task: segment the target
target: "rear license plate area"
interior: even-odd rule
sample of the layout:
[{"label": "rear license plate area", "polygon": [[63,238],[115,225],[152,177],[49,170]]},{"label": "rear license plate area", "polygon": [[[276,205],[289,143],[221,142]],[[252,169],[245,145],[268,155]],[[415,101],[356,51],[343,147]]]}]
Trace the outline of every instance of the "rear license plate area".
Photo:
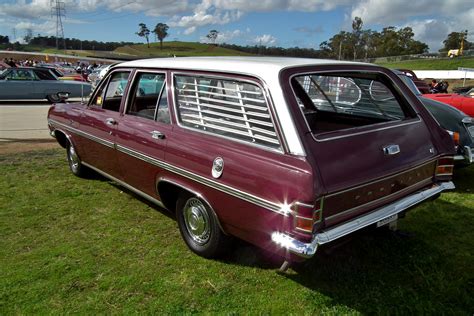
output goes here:
[{"label": "rear license plate area", "polygon": [[398,219],[398,214],[394,214],[394,215],[388,217],[381,220],[376,223],[376,226],[377,228],[383,226],[392,222]]}]

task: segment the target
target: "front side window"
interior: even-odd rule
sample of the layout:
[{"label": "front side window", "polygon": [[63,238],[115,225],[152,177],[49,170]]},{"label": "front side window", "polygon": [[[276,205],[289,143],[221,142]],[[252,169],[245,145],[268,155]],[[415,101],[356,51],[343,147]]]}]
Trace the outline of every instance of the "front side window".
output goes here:
[{"label": "front side window", "polygon": [[145,118],[169,124],[170,120],[167,98],[165,78],[165,74],[149,73],[138,73],[131,93],[130,104],[127,109],[126,114]]},{"label": "front side window", "polygon": [[267,147],[280,149],[280,145],[266,100],[262,90],[258,85],[250,82],[228,79],[199,76],[176,75],[174,79],[176,92],[178,117],[180,124],[186,127],[218,135]]},{"label": "front side window", "polygon": [[5,79],[12,80],[30,81],[36,79],[36,77],[33,71],[29,69],[11,69],[9,73],[8,72]]},{"label": "front side window", "polygon": [[120,110],[120,106],[127,83],[130,72],[115,72],[111,74],[109,79],[104,82],[97,92],[94,99],[91,104],[91,105],[103,108],[104,109],[113,111],[117,112]]},{"label": "front side window", "polygon": [[391,121],[400,121],[414,116],[413,112],[399,97],[387,79],[375,74],[371,74],[337,75],[306,74],[293,78],[291,83],[301,109],[302,109],[309,127],[314,134],[346,129]]}]

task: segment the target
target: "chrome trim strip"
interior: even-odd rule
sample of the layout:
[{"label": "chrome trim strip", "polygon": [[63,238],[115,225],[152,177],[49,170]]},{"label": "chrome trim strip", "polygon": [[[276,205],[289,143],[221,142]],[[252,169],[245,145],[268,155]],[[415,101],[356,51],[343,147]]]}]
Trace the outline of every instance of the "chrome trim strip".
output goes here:
[{"label": "chrome trim strip", "polygon": [[333,215],[325,218],[327,220],[331,220],[357,211],[365,207],[370,207],[370,205],[372,205],[376,203],[382,202],[388,199],[389,199],[395,195],[404,193],[404,192],[408,191],[414,187],[419,186],[423,184],[427,185],[431,182],[433,177],[432,176],[428,178],[427,178],[412,185],[403,189],[386,196],[380,198],[358,206],[339,213]]},{"label": "chrome trim strip", "polygon": [[428,199],[440,193],[445,190],[450,190],[455,188],[454,184],[450,181],[441,183],[425,190],[415,193],[363,216],[356,218],[336,227],[321,232],[314,235],[311,243],[304,243],[286,234],[279,232],[272,233],[271,237],[272,241],[281,247],[295,254],[305,258],[311,258],[316,252],[318,246],[323,244],[328,243],[382,220],[399,213]]},{"label": "chrome trim strip", "polygon": [[[323,197],[326,199],[333,196],[337,195],[363,187],[393,178],[400,175],[402,173],[406,173],[423,167],[439,160],[439,157],[435,159],[431,159],[430,161],[423,163],[419,165],[406,170],[400,171],[396,173],[389,176],[366,183],[352,187],[326,195],[326,196]],[[435,167],[434,165],[433,171],[433,175],[434,177]]]},{"label": "chrome trim strip", "polygon": [[282,205],[269,201],[249,193],[237,189],[232,187],[207,178],[193,173],[187,170],[170,164],[125,147],[121,145],[116,145],[117,150],[124,153],[141,160],[154,165],[171,172],[182,176],[222,192],[226,193],[243,200],[285,216],[289,216],[289,212],[285,211]]},{"label": "chrome trim strip", "polygon": [[[165,177],[161,177],[157,182],[156,187],[157,194],[159,195],[158,188],[159,183],[163,182],[172,184],[185,190],[193,194],[197,197],[205,202],[216,218],[219,227],[224,234],[228,235],[225,231],[222,226],[219,218],[209,202],[204,198],[202,194],[194,190],[180,184],[172,180],[170,180]],[[169,211],[173,211],[175,210],[171,210]]]},{"label": "chrome trim strip", "polygon": [[114,148],[121,152],[169,171],[200,183],[248,202],[285,216],[289,216],[290,212],[285,209],[283,205],[269,201],[254,195],[229,186],[193,173],[187,170],[174,166],[170,164],[154,158],[120,145],[116,145],[112,143],[83,132],[51,119],[49,121],[65,128],[66,129],[105,145],[105,142],[110,143],[109,147]]},{"label": "chrome trim strip", "polygon": [[162,204],[162,202],[150,196],[143,192],[138,190],[135,188],[116,178],[87,163],[82,161],[82,164],[87,167],[91,169],[105,177],[115,182],[136,194],[161,207],[165,209],[167,208]]},{"label": "chrome trim strip", "polygon": [[110,148],[115,148],[115,144],[112,142],[95,136],[77,129],[52,119],[48,119],[48,123],[51,123],[52,125],[56,125],[76,134],[84,137],[101,144]]}]

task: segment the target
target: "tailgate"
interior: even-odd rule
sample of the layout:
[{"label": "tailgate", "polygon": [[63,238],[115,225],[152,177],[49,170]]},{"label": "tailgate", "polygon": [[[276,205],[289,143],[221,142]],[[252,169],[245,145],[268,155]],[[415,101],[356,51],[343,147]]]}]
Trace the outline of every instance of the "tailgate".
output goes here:
[{"label": "tailgate", "polygon": [[331,226],[370,211],[432,184],[439,155],[434,139],[422,117],[403,95],[392,79],[379,73],[343,72],[345,73],[319,73],[297,76],[292,79],[293,87],[307,124],[311,131],[306,137],[307,148],[315,158],[315,163],[327,193],[324,199],[324,208],[322,212],[324,226]]}]

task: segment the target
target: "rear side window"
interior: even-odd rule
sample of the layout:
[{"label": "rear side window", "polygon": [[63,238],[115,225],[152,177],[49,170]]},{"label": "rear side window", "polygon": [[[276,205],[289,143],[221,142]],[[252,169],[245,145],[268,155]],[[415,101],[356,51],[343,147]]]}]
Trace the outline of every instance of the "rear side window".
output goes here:
[{"label": "rear side window", "polygon": [[170,123],[166,89],[165,76],[164,74],[150,73],[138,73],[134,85],[130,94],[131,96],[130,104],[125,114],[137,116],[153,120],[157,119],[157,121],[164,123]]},{"label": "rear side window", "polygon": [[386,122],[404,120],[415,116],[412,109],[402,101],[387,78],[375,74],[355,75],[333,75],[308,74],[294,77],[292,83],[298,102],[313,133],[321,133]]},{"label": "rear side window", "polygon": [[178,120],[182,126],[262,146],[279,149],[280,145],[266,100],[262,90],[258,85],[250,82],[229,79],[182,75],[174,76],[177,102]]}]

